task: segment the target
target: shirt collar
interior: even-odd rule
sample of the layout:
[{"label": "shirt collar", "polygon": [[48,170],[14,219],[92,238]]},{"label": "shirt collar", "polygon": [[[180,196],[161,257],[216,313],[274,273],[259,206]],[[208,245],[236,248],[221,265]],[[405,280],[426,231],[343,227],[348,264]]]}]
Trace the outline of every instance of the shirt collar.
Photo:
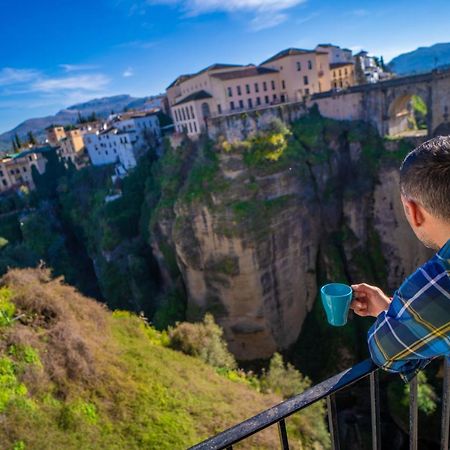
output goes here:
[{"label": "shirt collar", "polygon": [[437,255],[442,259],[446,260],[450,260],[450,238],[445,245],[438,251]]}]

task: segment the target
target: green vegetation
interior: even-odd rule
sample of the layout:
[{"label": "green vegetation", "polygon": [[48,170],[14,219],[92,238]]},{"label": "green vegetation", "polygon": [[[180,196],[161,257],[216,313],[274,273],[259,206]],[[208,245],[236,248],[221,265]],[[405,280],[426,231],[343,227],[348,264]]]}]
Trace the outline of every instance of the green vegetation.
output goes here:
[{"label": "green vegetation", "polygon": [[[198,358],[183,354],[166,347],[176,345],[170,337],[151,328],[143,319],[126,312],[118,311],[112,314],[95,302],[84,298],[72,288],[50,278],[47,270],[11,270],[3,279],[3,289],[7,289],[9,301],[14,303],[19,319],[5,328],[0,327],[0,411],[3,419],[0,431],[0,448],[5,449],[59,449],[63,443],[65,449],[132,449],[145,448],[172,449],[185,448],[280,401],[280,397],[271,393],[261,394],[251,382],[254,376],[242,374],[231,368],[225,372],[206,364]],[[323,421],[323,409],[309,416],[306,412],[294,417],[289,425],[293,448],[328,448],[329,436],[320,434],[320,425]],[[188,335],[193,331],[194,342],[201,346],[206,344],[208,351],[203,353],[209,361],[224,367],[222,359],[227,353],[218,327],[208,317],[204,323],[205,335],[192,328],[188,332],[184,324],[180,324]],[[242,448],[275,448],[278,438],[268,430],[247,442]],[[276,391],[276,368],[271,368],[263,391]],[[299,375],[290,375],[294,383],[301,382],[296,388],[306,388],[309,384]],[[180,337],[180,329],[171,333]]]},{"label": "green vegetation", "polygon": [[427,108],[426,104],[423,99],[419,96],[413,95],[410,101],[414,116],[414,122],[415,128],[422,129],[427,129]]}]

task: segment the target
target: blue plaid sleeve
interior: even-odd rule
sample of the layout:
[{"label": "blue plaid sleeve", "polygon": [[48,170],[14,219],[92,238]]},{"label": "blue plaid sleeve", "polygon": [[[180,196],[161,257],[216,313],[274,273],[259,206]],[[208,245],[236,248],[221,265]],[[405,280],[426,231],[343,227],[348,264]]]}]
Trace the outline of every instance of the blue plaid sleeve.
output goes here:
[{"label": "blue plaid sleeve", "polygon": [[[421,369],[435,357],[450,354],[450,259],[450,245],[450,241],[439,253],[410,276],[405,281],[396,292],[388,309],[380,314],[368,333],[368,344],[370,353],[374,362],[387,371],[399,373],[405,381],[409,381]],[[448,250],[449,255],[442,250]]]}]

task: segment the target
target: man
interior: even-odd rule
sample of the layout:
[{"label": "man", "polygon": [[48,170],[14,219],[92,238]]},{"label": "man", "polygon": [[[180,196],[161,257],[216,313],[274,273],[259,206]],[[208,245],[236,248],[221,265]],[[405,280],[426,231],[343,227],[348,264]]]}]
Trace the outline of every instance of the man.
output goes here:
[{"label": "man", "polygon": [[400,169],[400,183],[401,199],[407,219],[417,237],[425,246],[438,250],[437,254],[407,278],[391,299],[378,288],[364,284],[353,285],[354,297],[351,307],[357,315],[377,317],[368,334],[368,344],[373,361],[384,369],[393,372],[399,372],[405,381],[409,380],[435,356],[450,355],[450,136],[440,136],[426,142],[408,154]]}]

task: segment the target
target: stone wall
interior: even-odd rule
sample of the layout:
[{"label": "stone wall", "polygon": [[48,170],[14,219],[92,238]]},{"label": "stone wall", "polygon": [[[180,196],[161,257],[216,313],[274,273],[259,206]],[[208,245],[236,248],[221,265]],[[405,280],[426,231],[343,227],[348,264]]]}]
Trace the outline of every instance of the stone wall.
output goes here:
[{"label": "stone wall", "polygon": [[241,112],[224,116],[212,117],[208,119],[208,133],[212,140],[217,140],[219,136],[225,137],[228,141],[233,142],[243,140],[252,134],[263,128],[275,118],[279,119],[286,123],[290,123],[306,114],[308,110],[305,102],[296,102],[294,103],[287,103],[265,107],[245,112]]}]

